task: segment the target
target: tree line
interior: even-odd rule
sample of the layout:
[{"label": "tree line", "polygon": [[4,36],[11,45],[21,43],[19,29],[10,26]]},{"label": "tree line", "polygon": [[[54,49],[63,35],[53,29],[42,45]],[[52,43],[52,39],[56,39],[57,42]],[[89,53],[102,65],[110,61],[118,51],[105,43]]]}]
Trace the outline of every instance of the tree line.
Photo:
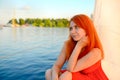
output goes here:
[{"label": "tree line", "polygon": [[37,18],[33,19],[34,18],[29,18],[25,19],[21,18],[20,19],[16,20],[18,19],[14,19],[9,20],[8,24],[9,23],[12,24],[13,20],[15,21],[13,22],[21,26],[24,25],[30,25],[40,27],[68,27],[69,23],[69,20],[64,18],[58,19],[52,19],[48,18],[44,19]]}]

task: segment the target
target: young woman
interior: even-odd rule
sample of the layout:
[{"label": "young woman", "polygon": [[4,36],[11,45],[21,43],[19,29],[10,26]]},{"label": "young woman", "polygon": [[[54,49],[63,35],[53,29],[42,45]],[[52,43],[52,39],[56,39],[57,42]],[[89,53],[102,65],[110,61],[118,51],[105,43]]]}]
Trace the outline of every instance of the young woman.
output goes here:
[{"label": "young woman", "polygon": [[[84,15],[85,14],[81,14],[79,15],[75,15],[72,19],[71,17],[69,30],[70,34],[69,39],[65,42],[60,54],[58,57],[58,58],[51,69],[48,69],[46,72],[46,80],[108,80],[108,79],[103,70],[101,66],[101,61],[104,57],[104,54],[101,43],[99,39],[93,23],[88,16]],[[65,62],[67,62],[67,68],[65,70],[61,70],[61,69]]]}]

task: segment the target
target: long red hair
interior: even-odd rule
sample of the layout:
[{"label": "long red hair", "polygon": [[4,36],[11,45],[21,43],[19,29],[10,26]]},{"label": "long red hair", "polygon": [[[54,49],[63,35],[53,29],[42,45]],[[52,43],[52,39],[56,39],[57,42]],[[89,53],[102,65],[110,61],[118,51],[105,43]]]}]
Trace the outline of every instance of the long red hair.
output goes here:
[{"label": "long red hair", "polygon": [[[104,57],[103,50],[102,46],[96,31],[93,23],[91,19],[87,16],[83,14],[79,14],[81,15],[76,15],[72,18],[71,18],[70,22],[71,21],[75,22],[77,26],[83,28],[85,30],[88,37],[90,41],[87,47],[85,47],[85,50],[80,54],[83,55],[84,55],[88,53],[91,49],[95,48],[99,48],[101,50],[102,54],[102,59]],[[66,50],[67,57],[68,59],[71,54],[76,44],[76,43],[72,38],[70,35],[69,38],[67,42],[66,43],[67,47],[66,48]]]}]

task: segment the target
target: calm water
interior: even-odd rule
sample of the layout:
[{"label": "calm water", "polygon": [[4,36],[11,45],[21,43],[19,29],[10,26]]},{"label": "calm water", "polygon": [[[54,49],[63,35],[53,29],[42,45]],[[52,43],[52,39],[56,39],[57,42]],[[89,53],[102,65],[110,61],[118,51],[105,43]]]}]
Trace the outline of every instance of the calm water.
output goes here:
[{"label": "calm water", "polygon": [[63,43],[68,37],[68,29],[66,28],[46,28],[30,27],[14,28],[8,27],[4,27],[4,28],[0,30],[0,80],[45,80],[45,70],[51,67],[55,61],[62,47]]}]

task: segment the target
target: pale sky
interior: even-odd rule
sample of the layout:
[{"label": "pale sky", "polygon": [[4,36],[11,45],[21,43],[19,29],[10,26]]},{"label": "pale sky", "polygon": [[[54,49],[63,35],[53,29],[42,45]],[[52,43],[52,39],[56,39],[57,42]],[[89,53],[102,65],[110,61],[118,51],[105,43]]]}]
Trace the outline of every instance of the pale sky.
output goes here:
[{"label": "pale sky", "polygon": [[26,18],[70,18],[75,15],[78,14],[87,14],[89,17],[93,12],[94,10],[95,0],[0,0],[0,24],[4,24],[8,22],[10,19],[14,17],[18,19],[21,18],[25,19]]}]

